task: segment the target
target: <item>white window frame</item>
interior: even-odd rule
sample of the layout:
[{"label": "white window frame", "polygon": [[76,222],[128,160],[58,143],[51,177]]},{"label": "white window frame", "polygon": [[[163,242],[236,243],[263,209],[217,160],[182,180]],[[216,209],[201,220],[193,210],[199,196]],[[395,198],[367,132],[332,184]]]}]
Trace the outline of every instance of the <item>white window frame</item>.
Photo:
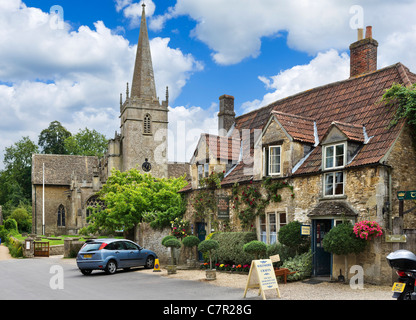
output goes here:
[{"label": "white window frame", "polygon": [[[323,178],[323,193],[324,197],[337,197],[344,196],[345,194],[346,177],[346,173],[343,171],[336,171],[332,172],[324,173]],[[342,194],[336,194],[335,192],[337,188],[336,187],[337,185],[341,185],[341,183],[337,183],[336,181],[336,177],[338,173],[342,173]],[[332,192],[331,194],[327,194],[327,176],[332,176]]]},{"label": "white window frame", "polygon": [[[338,169],[343,168],[345,167],[347,158],[346,159],[347,151],[347,144],[348,143],[345,142],[341,143],[333,144],[326,146],[324,146],[323,159],[322,158],[323,166],[324,170],[333,169]],[[337,146],[341,146],[342,144],[343,148],[343,164],[339,166],[336,165],[337,154],[336,152]],[[327,166],[327,157],[328,149],[331,149],[329,148],[333,148],[333,152],[332,159],[333,161],[332,166]]]},{"label": "white window frame", "polygon": [[[287,224],[287,216],[286,212],[268,212],[263,216],[258,218],[258,223],[259,229],[258,227],[259,236],[259,240],[267,244],[271,244],[278,243],[278,232],[282,226]],[[285,214],[285,221],[283,222],[280,221],[281,214]],[[271,217],[273,214],[275,218],[273,223],[271,223]],[[273,224],[275,232],[271,232],[271,228]]]},{"label": "white window frame", "polygon": [[[280,175],[282,170],[282,154],[281,149],[282,151],[281,145],[276,145],[272,146],[268,146],[269,150],[267,162],[268,168],[268,173],[270,176],[275,175]],[[273,148],[277,148],[279,149],[279,153],[278,158],[279,156],[279,161],[278,165],[279,171],[277,172],[272,172],[271,167],[272,169],[272,165],[271,156],[272,155],[271,150]]]}]

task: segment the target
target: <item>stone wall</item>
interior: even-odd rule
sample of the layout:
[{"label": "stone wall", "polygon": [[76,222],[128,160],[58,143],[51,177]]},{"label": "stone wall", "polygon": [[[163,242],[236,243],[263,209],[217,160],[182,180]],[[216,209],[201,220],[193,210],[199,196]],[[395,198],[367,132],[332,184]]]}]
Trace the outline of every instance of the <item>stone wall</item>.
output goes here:
[{"label": "stone wall", "polygon": [[143,247],[150,250],[154,251],[157,255],[160,263],[163,264],[168,264],[170,257],[170,252],[168,248],[164,247],[161,243],[162,239],[166,236],[170,234],[171,232],[170,228],[166,228],[161,230],[152,229],[148,223],[141,223],[137,229],[136,239],[138,244]]}]

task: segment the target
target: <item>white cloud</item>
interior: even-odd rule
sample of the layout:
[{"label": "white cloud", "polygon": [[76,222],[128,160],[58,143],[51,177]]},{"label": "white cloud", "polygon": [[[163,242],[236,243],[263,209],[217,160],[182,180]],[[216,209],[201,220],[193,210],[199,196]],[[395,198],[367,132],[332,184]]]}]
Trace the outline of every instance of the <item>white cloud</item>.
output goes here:
[{"label": "white cloud", "polygon": [[[370,25],[374,27],[373,33],[380,44],[396,33],[408,32],[410,26],[415,26],[414,12],[416,11],[416,1],[401,0],[393,3],[388,0],[347,0],[343,1],[323,0],[312,1],[306,0],[291,1],[285,0],[188,0],[177,0],[177,3],[164,14],[154,18],[155,22],[155,29],[163,27],[164,21],[180,16],[188,16],[198,23],[192,32],[192,36],[207,44],[212,51],[212,57],[216,63],[226,65],[238,63],[248,57],[257,57],[261,51],[261,41],[263,37],[274,36],[282,32],[287,32],[287,42],[290,48],[314,55],[332,48],[339,50],[346,50],[351,42],[356,40],[356,31],[351,28],[351,20],[356,20],[356,13],[350,9],[357,5],[362,7],[364,15],[362,19],[365,25]],[[394,56],[386,60],[391,60]]]},{"label": "white cloud", "polygon": [[218,134],[218,104],[214,103],[208,109],[204,109],[194,106],[190,107],[180,106],[172,108],[169,108],[169,126],[168,149],[168,157],[170,161],[189,162],[192,156],[200,137],[201,133],[205,133]]},{"label": "white cloud", "polygon": [[322,85],[349,78],[349,56],[345,53],[339,54],[336,50],[332,49],[326,52],[318,54],[315,58],[311,60],[309,64],[295,66],[289,69],[285,70],[274,76],[270,77],[259,76],[259,80],[265,84],[266,89],[274,91],[268,93],[260,100],[256,100],[243,103],[241,109],[245,113],[266,105],[279,99]]},{"label": "white cloud", "polygon": [[[33,141],[37,142],[40,131],[46,128],[51,121],[58,120],[71,132],[75,132],[86,127],[97,130],[110,138],[119,127],[119,96],[122,91],[125,99],[126,82],[131,82],[137,45],[132,45],[124,37],[115,34],[101,21],[96,22],[93,29],[82,25],[76,30],[72,30],[70,25],[66,23],[63,30],[54,29],[49,25],[50,15],[38,9],[28,7],[19,0],[9,0],[0,2],[0,116],[3,120],[0,124],[0,152],[27,134]],[[202,65],[190,55],[169,47],[169,39],[156,38],[151,41],[152,52],[158,93],[163,101],[167,84],[170,89],[170,101],[177,97],[193,72],[201,71]]]},{"label": "white cloud", "polygon": [[135,2],[134,0],[116,0],[116,11],[118,12],[122,11],[125,18],[130,19],[130,27],[136,28],[140,26],[140,20],[142,13],[142,4],[144,3],[146,6],[146,18],[151,17],[154,13],[156,6],[152,0],[143,0]]}]

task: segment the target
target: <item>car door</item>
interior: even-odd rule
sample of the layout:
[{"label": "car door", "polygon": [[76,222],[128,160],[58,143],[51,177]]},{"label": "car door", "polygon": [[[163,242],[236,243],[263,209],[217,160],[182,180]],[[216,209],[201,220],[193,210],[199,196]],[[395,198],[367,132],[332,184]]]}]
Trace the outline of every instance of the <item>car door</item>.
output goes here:
[{"label": "car door", "polygon": [[116,241],[114,242],[113,242],[108,245],[108,249],[111,250],[111,255],[115,258],[117,262],[117,267],[122,268],[128,267],[128,253],[127,253],[125,245],[123,241]]},{"label": "car door", "polygon": [[126,249],[128,260],[128,265],[129,267],[133,267],[143,265],[145,263],[141,248],[135,244],[131,242],[127,241],[123,241]]}]

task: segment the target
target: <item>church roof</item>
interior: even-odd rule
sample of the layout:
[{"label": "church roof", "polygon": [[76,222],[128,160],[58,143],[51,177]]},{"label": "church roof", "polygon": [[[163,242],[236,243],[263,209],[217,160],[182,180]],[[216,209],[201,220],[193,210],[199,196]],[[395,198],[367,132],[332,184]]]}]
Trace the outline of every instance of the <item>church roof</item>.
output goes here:
[{"label": "church roof", "polygon": [[[292,120],[293,125],[286,121],[287,128],[294,128],[292,134],[312,143],[312,133],[310,125],[306,125],[308,119],[316,121],[317,131],[320,142],[333,123],[352,140],[363,141],[364,137],[363,126],[365,128],[367,135],[371,137],[356,156],[346,167],[352,167],[376,164],[385,156],[400,132],[404,122],[392,127],[388,127],[394,115],[394,110],[387,107],[380,101],[386,89],[390,88],[395,83],[409,85],[416,82],[416,74],[411,73],[407,68],[400,63],[360,76],[318,87],[276,101],[266,106],[240,116],[236,118],[235,128],[241,133],[243,129],[248,129],[252,132],[256,129],[262,130],[272,114],[289,115],[287,121]],[[293,174],[297,175],[321,172],[322,148],[319,144]],[[245,164],[242,162],[234,168],[232,172],[223,180],[223,184],[232,184],[239,181],[249,180],[254,177],[249,174],[252,163]],[[302,126],[294,125],[296,117],[303,119]]]},{"label": "church roof", "polygon": [[72,177],[76,177],[78,181],[84,181],[91,182],[93,177],[93,169],[99,165],[99,161],[98,157],[92,156],[57,155],[45,154],[32,154],[32,185],[42,185],[43,181],[43,163],[45,167],[45,185],[58,185],[67,186],[71,185]]}]

